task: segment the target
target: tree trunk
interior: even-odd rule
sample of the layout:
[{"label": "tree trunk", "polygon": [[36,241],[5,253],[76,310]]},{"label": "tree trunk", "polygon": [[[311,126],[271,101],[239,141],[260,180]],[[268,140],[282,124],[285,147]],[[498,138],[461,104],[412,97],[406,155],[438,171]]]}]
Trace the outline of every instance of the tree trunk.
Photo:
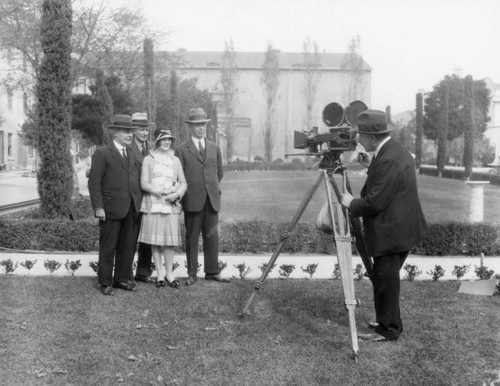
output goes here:
[{"label": "tree trunk", "polygon": [[416,134],[415,147],[416,167],[417,171],[419,170],[421,165],[422,159],[423,125],[423,99],[421,93],[417,93],[416,98]]},{"label": "tree trunk", "polygon": [[473,164],[474,142],[474,101],[473,80],[472,76],[469,75],[464,78],[464,91],[465,95],[464,114],[464,154],[463,161],[465,169],[464,176],[467,181],[471,179]]}]

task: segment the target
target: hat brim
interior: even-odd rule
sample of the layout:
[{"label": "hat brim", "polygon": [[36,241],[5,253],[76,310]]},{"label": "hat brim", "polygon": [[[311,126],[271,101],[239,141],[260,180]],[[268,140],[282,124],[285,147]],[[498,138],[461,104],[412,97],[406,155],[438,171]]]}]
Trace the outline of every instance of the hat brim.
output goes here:
[{"label": "hat brim", "polygon": [[110,125],[109,124],[108,129],[123,130],[132,130],[135,128],[132,126],[126,126],[114,125]]},{"label": "hat brim", "polygon": [[211,119],[201,119],[197,120],[185,120],[185,123],[206,123],[211,121]]},{"label": "hat brim", "polygon": [[351,132],[359,133],[372,134],[376,135],[379,134],[383,134],[392,132],[394,130],[391,128],[387,128],[386,130],[382,131],[372,131],[360,130],[359,127],[357,127],[352,129],[351,128]]}]

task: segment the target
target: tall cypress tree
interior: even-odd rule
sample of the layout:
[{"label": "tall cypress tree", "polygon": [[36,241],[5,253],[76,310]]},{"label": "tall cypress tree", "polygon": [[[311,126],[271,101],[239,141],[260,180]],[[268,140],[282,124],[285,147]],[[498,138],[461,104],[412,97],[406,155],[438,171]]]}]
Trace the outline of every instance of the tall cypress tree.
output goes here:
[{"label": "tall cypress tree", "polygon": [[70,151],[71,109],[71,56],[72,12],[70,0],[44,0],[42,6],[41,41],[43,57],[39,72],[37,87],[37,93],[39,120],[39,146],[40,164],[38,172],[38,192],[41,199],[41,211],[43,216],[47,218],[54,218],[68,216],[70,212],[70,204],[73,187],[73,170]]},{"label": "tall cypress tree", "polygon": [[236,63],[236,53],[234,50],[234,45],[232,40],[230,40],[225,42],[225,50],[222,55],[221,79],[223,102],[227,119],[226,122],[225,127],[227,138],[227,154],[228,160],[232,159],[234,147],[234,135],[233,131],[234,111],[238,95],[237,82],[239,75],[238,69]]},{"label": "tall cypress tree", "polygon": [[145,38],[143,43],[144,61],[144,77],[145,91],[146,107],[149,119],[152,123],[156,122],[155,96],[154,81],[154,53],[153,42],[151,38]]},{"label": "tall cypress tree", "polygon": [[170,73],[170,103],[172,114],[167,115],[167,127],[171,129],[173,134],[178,142],[179,143],[183,141],[186,137],[186,135],[181,135],[180,121],[179,116],[180,116],[179,105],[179,99],[178,90],[179,78],[177,73],[174,69]]},{"label": "tall cypress tree", "polygon": [[104,74],[101,70],[97,70],[96,75],[96,97],[99,103],[99,104],[103,118],[102,126],[104,143],[105,141],[106,145],[110,139],[110,135],[107,128],[111,123],[113,115],[113,103],[112,99],[110,95],[104,79]]},{"label": "tall cypress tree", "polygon": [[446,161],[446,151],[448,130],[449,118],[449,87],[448,83],[444,83],[442,93],[443,91],[442,100],[442,114],[443,114],[441,123],[439,133],[437,144],[438,145],[437,152],[437,166],[438,176],[442,177]]},{"label": "tall cypress tree", "polygon": [[421,93],[417,93],[416,98],[416,134],[415,147],[416,167],[419,171],[421,164],[422,157],[423,123],[423,99]]},{"label": "tall cypress tree", "polygon": [[464,96],[465,94],[464,103],[464,154],[463,161],[465,169],[465,173],[464,176],[466,180],[469,180],[472,174],[474,147],[474,101],[473,80],[472,76],[469,75],[464,78]]},{"label": "tall cypress tree", "polygon": [[273,125],[277,92],[279,85],[279,58],[278,51],[274,49],[270,43],[268,43],[268,48],[266,52],[262,70],[261,82],[264,88],[266,107],[266,114],[264,126],[264,145],[265,147],[264,152],[265,160],[270,163],[274,160],[272,159],[273,141]]}]

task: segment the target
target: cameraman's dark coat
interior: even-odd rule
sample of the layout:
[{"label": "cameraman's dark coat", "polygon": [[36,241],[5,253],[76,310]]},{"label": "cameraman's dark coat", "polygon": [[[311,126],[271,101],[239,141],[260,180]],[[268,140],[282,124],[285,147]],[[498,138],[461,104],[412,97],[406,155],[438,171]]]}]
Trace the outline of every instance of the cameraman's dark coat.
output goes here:
[{"label": "cameraman's dark coat", "polygon": [[410,153],[398,143],[391,139],[380,148],[380,150],[368,170],[368,175],[364,186],[361,192],[361,198],[353,200],[350,205],[350,211],[354,216],[363,218],[366,242],[369,254],[374,257],[408,251],[418,243],[426,230],[426,224],[419,200],[414,161]]}]

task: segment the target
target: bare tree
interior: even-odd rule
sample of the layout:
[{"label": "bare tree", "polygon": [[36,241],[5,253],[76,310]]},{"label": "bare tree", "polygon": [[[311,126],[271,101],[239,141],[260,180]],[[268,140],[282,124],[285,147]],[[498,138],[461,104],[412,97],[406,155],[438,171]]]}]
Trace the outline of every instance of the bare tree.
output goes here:
[{"label": "bare tree", "polygon": [[[142,76],[142,48],[141,43],[146,35],[155,41],[165,38],[165,34],[150,29],[146,20],[139,10],[134,10],[124,7],[112,7],[104,0],[93,0],[84,2],[74,2],[73,15],[73,30],[71,38],[72,52],[72,81],[73,85],[77,84],[82,76],[93,78],[96,69],[100,68],[104,70],[106,76],[115,75],[121,78],[128,89],[140,80]],[[42,0],[5,0],[0,3],[0,15],[3,15],[0,24],[0,45],[7,48],[7,54],[16,58],[15,64],[16,74],[16,79],[10,79],[11,83],[26,87],[36,83],[42,55],[40,37]]]},{"label": "bare tree", "polygon": [[348,53],[344,57],[341,63],[341,70],[349,71],[348,84],[347,88],[344,88],[344,98],[349,103],[360,98],[362,94],[363,76],[363,60],[361,54],[361,40],[359,35],[352,38],[348,48]]},{"label": "bare tree", "polygon": [[263,64],[263,71],[261,79],[264,89],[266,104],[266,114],[264,132],[265,160],[272,163],[273,136],[274,117],[276,96],[279,85],[279,56],[278,51],[274,49],[269,42],[265,56],[265,60]]},{"label": "bare tree", "polygon": [[308,38],[303,44],[303,56],[304,62],[303,61],[304,74],[304,95],[306,106],[306,120],[305,125],[307,128],[311,128],[312,116],[312,112],[316,98],[317,88],[321,74],[320,70],[321,66],[321,58],[318,51],[317,43],[312,41]]},{"label": "bare tree", "polygon": [[225,50],[222,57],[221,75],[221,79],[223,103],[226,110],[226,115],[227,119],[226,121],[227,149],[227,156],[230,161],[233,154],[234,129],[233,126],[234,113],[234,109],[237,102],[237,95],[238,91],[236,86],[239,75],[236,63],[236,54],[234,50],[234,46],[232,40],[230,40],[225,42]]}]

